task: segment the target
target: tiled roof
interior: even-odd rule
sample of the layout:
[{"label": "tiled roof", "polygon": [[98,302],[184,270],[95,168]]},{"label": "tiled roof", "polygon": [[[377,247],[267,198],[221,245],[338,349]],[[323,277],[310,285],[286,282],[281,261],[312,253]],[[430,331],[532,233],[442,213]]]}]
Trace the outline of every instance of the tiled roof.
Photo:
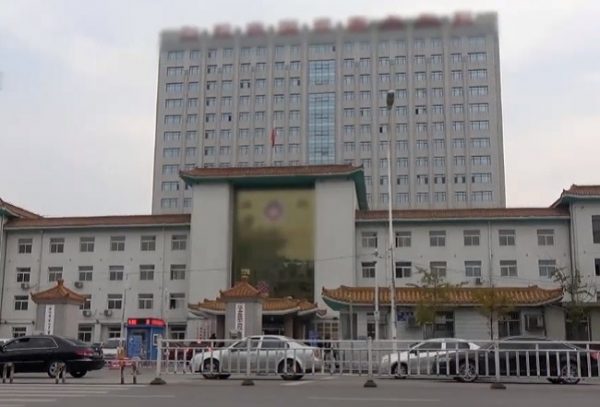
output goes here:
[{"label": "tiled roof", "polygon": [[[563,217],[569,217],[569,211],[561,208],[481,208],[479,209],[441,209],[423,210],[417,209],[409,210],[394,210],[392,214],[394,220],[432,220],[447,219],[449,220],[458,219],[519,218]],[[356,211],[356,220],[384,220],[388,219],[388,210],[370,210],[368,211]]]},{"label": "tiled roof", "polygon": [[[305,313],[318,311],[317,303],[315,304],[303,299],[296,299],[291,297],[277,298],[264,297],[262,300],[262,306],[263,314],[282,314],[294,312]],[[205,299],[203,302],[196,304],[190,304],[189,308],[193,310],[202,311],[207,311],[210,313],[224,313],[226,307],[225,303],[222,299],[212,300]]]},{"label": "tiled roof", "polygon": [[220,292],[220,298],[235,299],[245,299],[258,298],[262,296],[262,293],[248,282],[247,277],[242,276],[242,279],[239,281],[232,287],[226,290]]},{"label": "tiled roof", "polygon": [[304,175],[319,176],[347,174],[362,168],[349,165],[306,165],[304,166],[285,166],[263,167],[257,167],[201,168],[198,167],[190,170],[180,172],[181,176],[186,176],[192,178],[221,178],[278,176],[299,176]]},{"label": "tiled roof", "polygon": [[4,210],[16,217],[23,218],[33,219],[37,218],[41,218],[41,216],[25,209],[17,206],[5,201],[0,198],[0,211]]},{"label": "tiled roof", "polygon": [[[528,287],[497,287],[493,289],[501,296],[508,299],[512,303],[516,305],[539,305],[559,301],[563,295],[561,289],[545,289],[535,286]],[[341,286],[334,289],[323,288],[322,293],[324,300],[330,300],[338,303],[358,305],[370,305],[374,303],[375,291],[373,287],[355,287]],[[480,288],[461,287],[450,291],[448,295],[448,305],[478,305],[476,298],[478,293],[490,289]],[[417,287],[397,287],[395,300],[398,305],[415,305],[428,298],[428,290]],[[379,300],[381,304],[390,304],[390,290],[386,287],[379,287]]]},{"label": "tiled roof", "polygon": [[575,195],[580,196],[600,196],[600,185],[578,185],[574,184],[567,190],[563,190],[563,194]]},{"label": "tiled roof", "polygon": [[136,226],[161,225],[189,225],[190,221],[190,214],[170,214],[168,215],[134,215],[112,216],[80,217],[65,217],[26,219],[15,219],[7,222],[6,229],[32,228],[56,228],[85,227]]},{"label": "tiled roof", "polygon": [[32,299],[35,303],[54,302],[59,302],[63,301],[71,303],[82,304],[86,301],[86,296],[77,293],[64,286],[63,280],[58,280],[57,284],[53,287],[49,289],[36,293],[31,294]]}]

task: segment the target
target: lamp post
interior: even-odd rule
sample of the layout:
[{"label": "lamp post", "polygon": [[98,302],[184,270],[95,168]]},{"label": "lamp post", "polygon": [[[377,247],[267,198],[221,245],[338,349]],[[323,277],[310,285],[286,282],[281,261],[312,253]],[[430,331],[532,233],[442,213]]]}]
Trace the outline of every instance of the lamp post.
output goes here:
[{"label": "lamp post", "polygon": [[[389,239],[389,252],[391,279],[390,305],[391,309],[390,316],[391,322],[390,326],[391,330],[391,339],[395,341],[397,338],[397,328],[396,305],[395,297],[396,293],[394,259],[393,253],[394,245],[394,239],[392,217],[392,186],[391,182],[392,175],[391,168],[392,164],[391,159],[391,137],[388,137],[387,159],[388,179],[388,217]],[[388,134],[392,135],[392,109],[394,104],[395,94],[395,90],[388,90],[386,97],[386,104],[388,112]]]}]

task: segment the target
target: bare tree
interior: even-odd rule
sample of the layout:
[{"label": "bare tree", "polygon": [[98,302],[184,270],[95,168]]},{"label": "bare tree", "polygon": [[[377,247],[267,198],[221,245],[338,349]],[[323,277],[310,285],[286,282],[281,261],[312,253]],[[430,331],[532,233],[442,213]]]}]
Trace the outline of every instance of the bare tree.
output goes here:
[{"label": "bare tree", "polygon": [[559,284],[563,293],[563,299],[567,296],[567,300],[562,303],[565,313],[566,319],[571,321],[571,329],[575,332],[580,332],[585,326],[584,321],[589,317],[589,310],[585,305],[593,296],[590,286],[586,283],[582,281],[580,273],[577,269],[572,272],[570,272],[563,267],[561,268],[556,268],[552,276],[555,282]]},{"label": "bare tree", "polygon": [[473,298],[479,305],[480,312],[488,319],[490,328],[490,339],[493,340],[497,338],[497,333],[494,328],[497,324],[498,319],[512,310],[514,306],[512,299],[505,293],[492,286],[492,287],[474,289],[473,294]]}]

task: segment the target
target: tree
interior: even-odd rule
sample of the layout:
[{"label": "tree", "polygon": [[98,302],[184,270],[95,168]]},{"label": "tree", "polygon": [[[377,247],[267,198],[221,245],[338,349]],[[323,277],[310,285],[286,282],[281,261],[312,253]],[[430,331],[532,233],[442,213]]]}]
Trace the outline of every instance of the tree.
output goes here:
[{"label": "tree", "polygon": [[497,321],[501,315],[505,315],[513,309],[513,303],[511,298],[505,293],[494,287],[490,287],[486,288],[479,288],[473,291],[473,298],[479,305],[480,312],[488,319],[490,327],[490,339],[494,340],[497,334],[494,329]]},{"label": "tree", "polygon": [[[579,271],[568,272],[565,268],[556,268],[552,276],[554,281],[560,285],[563,293],[563,300],[566,296],[568,301],[563,301],[563,306],[565,310],[565,314],[566,320],[571,322],[570,330],[567,334],[573,336],[573,339],[581,339],[580,336],[587,336],[587,324],[584,322],[587,320],[589,311],[585,303],[592,298],[593,294],[588,284],[583,282]],[[585,330],[585,335],[582,334]]]},{"label": "tree", "polygon": [[445,310],[450,302],[450,296],[453,291],[459,288],[463,284],[449,284],[437,270],[428,270],[424,268],[417,267],[417,271],[421,276],[420,283],[412,285],[418,288],[421,293],[419,300],[416,305],[415,314],[415,319],[418,324],[423,327],[423,334],[425,339],[433,337],[435,332],[434,326],[439,313]]}]

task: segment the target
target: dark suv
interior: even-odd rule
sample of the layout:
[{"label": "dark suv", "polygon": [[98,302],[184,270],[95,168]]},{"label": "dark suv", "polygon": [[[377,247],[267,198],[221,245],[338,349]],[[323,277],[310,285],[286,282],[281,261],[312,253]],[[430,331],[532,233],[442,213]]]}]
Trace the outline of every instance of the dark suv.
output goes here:
[{"label": "dark suv", "polygon": [[101,349],[94,349],[81,341],[50,335],[34,335],[21,337],[11,340],[0,346],[0,372],[5,363],[11,362],[15,365],[15,373],[47,372],[50,377],[55,377],[57,370],[58,363],[64,362],[68,373],[77,378],[82,377],[89,371],[101,369],[105,364]]}]

